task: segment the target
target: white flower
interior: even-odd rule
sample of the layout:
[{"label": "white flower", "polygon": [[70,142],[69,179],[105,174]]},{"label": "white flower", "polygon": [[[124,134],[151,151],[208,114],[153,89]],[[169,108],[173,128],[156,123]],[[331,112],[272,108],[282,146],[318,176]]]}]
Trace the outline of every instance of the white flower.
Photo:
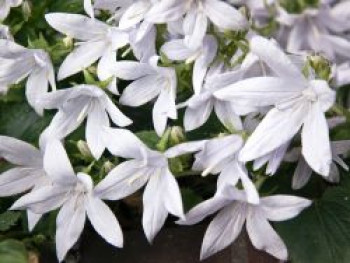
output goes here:
[{"label": "white flower", "polygon": [[291,15],[285,14],[278,19],[281,23],[291,27],[287,46],[287,50],[291,52],[310,50],[321,52],[327,55],[330,59],[335,60],[338,56],[350,58],[350,42],[337,34],[347,31],[349,28],[350,24],[348,19],[350,14],[350,3],[349,1],[336,4],[333,8],[328,4],[320,4],[319,9],[308,9],[299,15]]},{"label": "white flower", "polygon": [[242,185],[247,194],[248,201],[255,204],[259,203],[259,195],[254,185],[250,179],[247,170],[241,162],[239,162],[237,156],[243,145],[243,139],[237,135],[228,135],[226,136],[220,137],[208,140],[199,141],[184,143],[180,144],[169,149],[165,153],[168,158],[172,158],[187,153],[191,153],[198,152],[194,155],[195,159],[192,170],[197,171],[201,171],[203,176],[205,176],[211,173],[216,174],[220,173],[217,185],[218,191],[224,189],[227,185],[236,186],[239,180],[242,182]]},{"label": "white flower", "polygon": [[[88,67],[101,58],[101,59],[98,65],[97,73],[101,80],[105,80],[113,77],[110,73],[108,69],[111,63],[115,62],[116,58],[116,51],[120,48],[128,44],[128,34],[115,27],[109,25],[97,20],[78,14],[52,13],[45,16],[48,23],[56,30],[67,35],[68,36],[81,41],[75,49],[69,54],[60,67],[58,74],[58,79],[61,80],[73,75]],[[113,82],[109,88],[111,92],[117,94],[116,79],[113,78]]]},{"label": "white flower", "polygon": [[22,0],[2,0],[0,4],[0,21],[4,20],[8,15],[10,11],[11,8],[20,6],[22,4]]},{"label": "white flower", "polygon": [[0,87],[8,86],[12,84],[16,84],[28,77],[26,85],[26,96],[29,104],[35,109],[38,114],[43,115],[43,109],[36,103],[39,97],[47,92],[49,84],[50,82],[52,89],[56,89],[54,71],[51,60],[48,54],[42,50],[36,49],[27,49],[9,40],[4,40],[0,39],[0,61],[1,65],[0,74]]},{"label": "white flower", "polygon": [[125,88],[120,99],[120,103],[128,106],[137,107],[146,103],[158,97],[153,108],[153,122],[155,130],[160,137],[165,130],[168,118],[177,119],[177,110],[175,105],[177,82],[176,74],[174,68],[159,67],[157,64],[159,57],[155,56],[150,59],[148,63],[131,61],[120,61],[115,63],[113,70],[117,77],[126,80],[135,80]]},{"label": "white flower", "polygon": [[345,85],[350,84],[350,63],[348,62],[346,62],[339,65],[335,65],[333,69],[333,73],[336,87],[340,87]]},{"label": "white flower", "polygon": [[329,88],[327,82],[320,80],[307,80],[298,68],[294,66],[291,60],[272,42],[260,37],[255,37],[251,42],[251,50],[263,60],[279,77],[264,77],[250,78],[231,85],[226,88],[215,93],[218,98],[223,99],[232,100],[239,104],[258,107],[263,107],[273,105],[274,107],[266,116],[248,140],[240,154],[240,160],[245,162],[256,159],[270,153],[293,138],[294,135],[302,128],[302,153],[305,159],[313,170],[322,175],[327,176],[329,172],[332,158],[329,137],[328,125],[324,114],[333,104],[335,100],[335,92]]},{"label": "white flower", "polygon": [[41,137],[41,144],[45,143],[53,138],[58,139],[63,139],[81,125],[85,118],[87,119],[85,136],[89,147],[93,155],[96,159],[100,158],[105,148],[102,136],[102,129],[106,126],[110,126],[110,118],[114,124],[124,127],[132,123],[132,121],[122,113],[104,91],[97,87],[92,85],[79,85],[72,88],[64,89],[49,93],[41,97],[39,104],[46,109],[58,109],[58,111],[49,125],[43,133]]},{"label": "white flower", "polygon": [[57,141],[52,141],[46,146],[45,155],[45,170],[55,183],[44,187],[25,195],[15,202],[11,209],[28,209],[34,213],[43,214],[61,207],[56,220],[56,245],[57,255],[60,262],[62,261],[69,250],[77,241],[83,230],[85,222],[87,216],[95,230],[109,243],[117,247],[123,247],[123,235],[119,224],[113,213],[105,203],[94,194],[92,180],[89,175],[82,173],[75,174],[65,151],[61,143]]},{"label": "white flower", "polygon": [[[0,197],[12,196],[26,192],[30,190],[35,191],[51,183],[44,170],[45,162],[43,159],[43,153],[31,145],[27,143],[14,138],[4,136],[0,136],[0,156],[8,162],[16,166],[4,172],[0,176]],[[41,214],[36,214],[30,211],[27,211],[28,225],[30,232],[34,227],[41,218]]]},{"label": "white flower", "polygon": [[96,195],[103,199],[110,200],[118,200],[127,197],[146,185],[143,196],[143,205],[144,209],[142,221],[143,226],[147,239],[151,242],[163,225],[169,213],[183,219],[183,212],[182,201],[179,187],[174,177],[169,170],[168,163],[165,155],[161,153],[148,148],[133,134],[128,130],[105,128],[105,139],[108,143],[108,149],[113,155],[131,160],[126,161],[114,168],[95,188]]},{"label": "white flower", "polygon": [[299,197],[284,195],[277,195],[261,198],[260,205],[254,205],[247,202],[244,192],[228,186],[224,191],[219,192],[211,199],[207,200],[193,208],[186,216],[185,220],[179,221],[179,224],[187,225],[191,225],[199,222],[208,216],[220,210],[208,227],[204,237],[201,252],[201,259],[205,259],[230,245],[239,235],[245,222],[248,235],[254,247],[263,250],[281,260],[287,260],[288,256],[287,248],[282,240],[269,223],[269,221],[282,221],[290,219],[296,216],[305,208],[311,205],[311,201]]},{"label": "white flower", "polygon": [[[294,148],[291,152],[286,155],[285,160],[291,162],[298,162],[297,166],[294,172],[292,183],[292,189],[300,189],[306,185],[311,178],[312,170],[305,160],[301,154],[301,148]],[[341,159],[340,155],[346,154],[350,149],[350,140],[345,140],[343,141],[331,141],[332,157],[332,163],[330,168],[330,172],[328,177],[324,177],[324,179],[331,183],[339,183],[340,177],[338,168],[336,164],[342,167],[344,170],[349,171],[348,165]]]},{"label": "white flower", "polygon": [[186,35],[185,42],[190,48],[195,49],[199,48],[202,44],[202,42],[206,34],[209,20],[221,30],[238,30],[245,29],[248,24],[246,18],[235,8],[224,1],[216,0],[162,0],[158,3],[153,5],[152,9],[147,14],[146,20],[156,23],[161,23],[175,21],[179,19],[184,15],[183,28],[185,35]]}]

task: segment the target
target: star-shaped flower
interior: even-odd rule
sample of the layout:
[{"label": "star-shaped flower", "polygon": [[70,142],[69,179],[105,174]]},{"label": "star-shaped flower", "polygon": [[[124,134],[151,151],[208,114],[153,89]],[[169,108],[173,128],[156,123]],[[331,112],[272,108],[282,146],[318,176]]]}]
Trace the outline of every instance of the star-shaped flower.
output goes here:
[{"label": "star-shaped flower", "polygon": [[168,166],[168,162],[165,154],[147,148],[134,134],[127,130],[106,128],[105,131],[105,139],[108,143],[108,149],[113,155],[127,159],[132,159],[122,163],[115,168],[96,186],[95,191],[96,195],[105,200],[118,200],[126,197],[134,193],[145,185],[146,187],[143,196],[143,205],[144,209],[142,221],[143,226],[147,239],[151,242],[164,224],[169,213],[182,218],[184,216],[181,196],[179,187]]},{"label": "star-shaped flower", "polygon": [[251,42],[251,50],[263,60],[279,77],[261,77],[245,79],[215,93],[218,98],[230,100],[234,101],[239,104],[258,107],[274,106],[269,112],[248,140],[240,154],[240,160],[245,162],[259,158],[271,152],[289,141],[302,127],[302,153],[305,159],[312,168],[321,175],[328,176],[332,158],[327,121],[324,114],[332,106],[335,101],[335,92],[329,88],[328,83],[322,80],[306,79],[300,71],[275,43],[261,37],[255,37]]},{"label": "star-shaped flower", "polygon": [[160,137],[165,130],[168,118],[177,119],[177,110],[175,105],[177,82],[175,70],[172,68],[161,67],[157,65],[159,57],[154,56],[149,59],[149,62],[123,61],[116,62],[112,69],[118,78],[126,80],[135,80],[126,87],[120,99],[120,104],[136,107],[144,104],[152,100],[157,97],[156,101],[153,108],[153,123],[155,130]]},{"label": "star-shaped flower", "polygon": [[[79,14],[53,13],[49,13],[45,17],[50,26],[60,32],[80,41],[76,48],[69,54],[62,64],[58,73],[58,79],[61,80],[73,75],[88,67],[101,58],[97,71],[98,75],[104,80],[114,76],[109,75],[110,72],[105,72],[106,64],[112,63],[116,61],[116,51],[129,43],[128,34],[115,27],[95,19]],[[109,88],[111,92],[117,94],[116,80],[114,77],[112,84]]]},{"label": "star-shaped flower", "polygon": [[102,136],[102,131],[103,127],[110,126],[110,118],[114,124],[124,127],[131,124],[133,122],[122,113],[104,91],[97,86],[89,85],[79,85],[72,88],[58,90],[42,96],[39,102],[41,106],[47,109],[58,109],[58,111],[49,125],[43,133],[41,137],[41,144],[45,143],[53,138],[59,140],[64,138],[79,127],[87,117],[86,130],[86,139],[89,147],[93,155],[96,159],[100,158],[105,148]]},{"label": "star-shaped flower", "polygon": [[204,237],[200,256],[202,260],[224,249],[236,240],[245,224],[248,235],[254,247],[263,250],[281,260],[287,260],[288,256],[287,248],[282,240],[269,223],[269,221],[282,221],[290,219],[298,215],[302,210],[311,205],[311,201],[299,197],[284,195],[278,195],[263,197],[257,206],[247,202],[245,193],[230,186],[223,191],[218,192],[214,197],[201,203],[189,211],[184,220],[179,221],[179,224],[190,225],[200,222],[206,217],[213,214],[218,211],[218,213],[208,227]]},{"label": "star-shaped flower", "polygon": [[29,104],[35,109],[38,114],[43,115],[43,108],[38,105],[37,101],[41,95],[45,94],[48,90],[49,84],[51,85],[52,89],[56,89],[54,70],[50,57],[45,51],[37,49],[27,49],[17,44],[10,40],[6,40],[0,39],[0,61],[1,65],[0,74],[0,86],[7,86],[21,82],[24,79],[28,77],[26,84],[26,96]]},{"label": "star-shaped flower", "polygon": [[119,224],[113,213],[105,203],[98,197],[94,194],[92,178],[89,175],[82,173],[75,174],[67,155],[61,143],[57,141],[52,141],[46,145],[45,156],[45,170],[54,183],[25,195],[15,202],[11,209],[27,209],[38,214],[43,214],[61,207],[56,220],[56,245],[57,255],[60,262],[64,259],[68,251],[77,241],[83,230],[87,216],[95,230],[109,243],[117,247],[123,247],[123,235]]}]

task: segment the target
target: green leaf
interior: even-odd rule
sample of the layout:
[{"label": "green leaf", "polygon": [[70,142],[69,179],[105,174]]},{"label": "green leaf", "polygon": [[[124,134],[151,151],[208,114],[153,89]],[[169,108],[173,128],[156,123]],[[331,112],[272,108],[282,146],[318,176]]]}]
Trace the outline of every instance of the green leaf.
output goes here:
[{"label": "green leaf", "polygon": [[23,103],[0,103],[0,134],[18,138],[25,140],[29,142],[37,142],[40,134],[43,130],[49,123],[52,117],[52,114],[47,114],[43,117],[38,116],[33,110],[27,103],[21,102]]},{"label": "green leaf", "polygon": [[153,131],[140,131],[142,132],[137,132],[135,135],[144,143],[149,147],[152,149],[156,149],[157,143],[158,143],[160,139],[157,134]]},{"label": "green leaf", "polygon": [[21,212],[11,211],[7,211],[1,214],[0,215],[0,231],[7,231],[12,228],[11,227],[15,226],[17,222],[20,218],[21,216]]},{"label": "green leaf", "polygon": [[27,263],[28,261],[28,255],[25,247],[23,243],[15,240],[7,240],[0,242],[0,262],[3,263]]},{"label": "green leaf", "polygon": [[323,263],[327,263],[331,262],[338,263],[346,263],[350,262],[350,179],[344,179],[341,186],[329,187],[320,200],[314,202],[313,206],[305,211],[298,217],[292,220],[276,224],[276,229],[285,242],[288,248],[292,262],[299,263],[308,263],[312,262]]}]

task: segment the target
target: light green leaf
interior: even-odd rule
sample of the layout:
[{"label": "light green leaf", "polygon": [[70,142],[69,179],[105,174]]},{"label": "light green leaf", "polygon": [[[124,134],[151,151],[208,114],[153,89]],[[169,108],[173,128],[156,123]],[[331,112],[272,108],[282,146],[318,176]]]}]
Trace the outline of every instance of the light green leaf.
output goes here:
[{"label": "light green leaf", "polygon": [[28,255],[25,247],[23,243],[15,240],[7,240],[0,242],[0,262],[3,263],[27,263],[28,261]]}]

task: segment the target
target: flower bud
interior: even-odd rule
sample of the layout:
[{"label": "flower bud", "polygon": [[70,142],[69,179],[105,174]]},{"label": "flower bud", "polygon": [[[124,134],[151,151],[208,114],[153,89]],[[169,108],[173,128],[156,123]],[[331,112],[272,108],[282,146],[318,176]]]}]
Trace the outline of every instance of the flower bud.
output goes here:
[{"label": "flower bud", "polygon": [[22,10],[25,22],[26,21],[28,21],[30,17],[32,12],[32,8],[31,3],[27,0],[23,2],[22,6]]},{"label": "flower bud", "polygon": [[63,43],[66,48],[72,48],[74,43],[73,42],[73,38],[69,36],[67,36],[63,39]]},{"label": "flower bud", "polygon": [[115,168],[115,165],[110,161],[106,161],[103,165],[103,170],[106,171],[104,172],[108,174],[111,170]]},{"label": "flower bud", "polygon": [[309,62],[312,69],[313,69],[317,76],[324,80],[328,81],[329,80],[331,76],[332,70],[331,64],[327,59],[320,55],[316,55],[314,56],[310,56],[309,58]]},{"label": "flower bud", "polygon": [[82,155],[83,157],[88,158],[93,158],[93,156],[89,148],[89,147],[85,141],[81,140],[80,139],[77,143],[77,147],[79,151]]},{"label": "flower bud", "polygon": [[186,139],[184,133],[183,128],[178,126],[175,126],[171,128],[170,135],[170,144],[172,145],[176,145],[181,143],[185,141]]}]

